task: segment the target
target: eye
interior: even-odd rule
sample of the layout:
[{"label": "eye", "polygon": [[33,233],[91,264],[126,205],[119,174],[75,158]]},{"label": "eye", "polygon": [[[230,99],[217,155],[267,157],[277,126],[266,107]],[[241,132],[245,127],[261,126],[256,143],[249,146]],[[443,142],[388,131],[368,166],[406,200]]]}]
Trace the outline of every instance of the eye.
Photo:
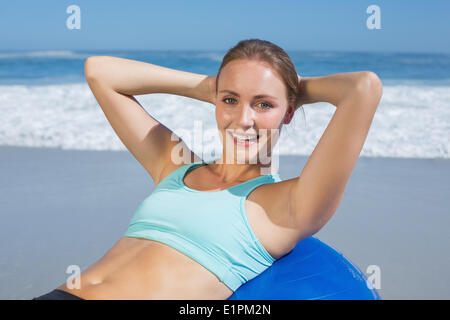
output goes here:
[{"label": "eye", "polygon": [[[262,105],[263,105],[265,106],[261,108],[264,110],[267,110],[273,108],[273,107],[270,103],[264,102],[259,103]],[[233,98],[225,98],[221,100],[227,104],[234,104],[226,101],[229,100],[237,101]]]},{"label": "eye", "polygon": [[263,107],[263,109],[269,109],[274,107],[270,104],[265,102],[261,102],[261,104],[264,104],[268,107]]},{"label": "eye", "polygon": [[230,104],[225,101],[227,100],[236,100],[232,98],[226,98],[221,101],[225,102],[226,104]]}]

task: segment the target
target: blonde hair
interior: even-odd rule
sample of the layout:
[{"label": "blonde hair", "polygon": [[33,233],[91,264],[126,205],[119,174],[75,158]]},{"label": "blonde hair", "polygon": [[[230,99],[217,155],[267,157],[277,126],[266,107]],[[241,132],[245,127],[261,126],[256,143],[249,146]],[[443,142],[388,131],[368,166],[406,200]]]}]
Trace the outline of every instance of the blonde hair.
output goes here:
[{"label": "blonde hair", "polygon": [[239,59],[256,60],[263,61],[269,64],[282,78],[287,90],[287,98],[289,106],[292,105],[296,111],[300,106],[297,101],[298,93],[298,77],[295,67],[287,53],[280,47],[266,40],[254,39],[241,40],[236,46],[228,50],[223,59],[216,78],[216,96],[218,92],[218,82],[221,70],[229,63],[234,60]]}]

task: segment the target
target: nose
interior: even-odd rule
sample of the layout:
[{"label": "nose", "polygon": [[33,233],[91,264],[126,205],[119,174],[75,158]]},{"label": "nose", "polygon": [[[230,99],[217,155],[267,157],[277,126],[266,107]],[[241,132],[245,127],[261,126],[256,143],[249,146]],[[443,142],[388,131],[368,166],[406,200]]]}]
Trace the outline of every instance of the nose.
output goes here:
[{"label": "nose", "polygon": [[254,111],[249,104],[244,104],[238,108],[237,123],[240,127],[245,128],[253,126],[254,120],[253,121],[254,115]]}]

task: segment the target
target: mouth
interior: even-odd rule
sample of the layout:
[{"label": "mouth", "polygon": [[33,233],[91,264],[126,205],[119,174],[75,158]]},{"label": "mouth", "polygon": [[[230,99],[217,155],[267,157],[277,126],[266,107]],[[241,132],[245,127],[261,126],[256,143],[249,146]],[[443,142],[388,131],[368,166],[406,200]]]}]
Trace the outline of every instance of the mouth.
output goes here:
[{"label": "mouth", "polygon": [[261,135],[259,135],[252,137],[245,137],[233,134],[234,133],[229,132],[229,133],[233,140],[235,145],[239,145],[247,147],[254,144],[259,140],[260,136]]}]

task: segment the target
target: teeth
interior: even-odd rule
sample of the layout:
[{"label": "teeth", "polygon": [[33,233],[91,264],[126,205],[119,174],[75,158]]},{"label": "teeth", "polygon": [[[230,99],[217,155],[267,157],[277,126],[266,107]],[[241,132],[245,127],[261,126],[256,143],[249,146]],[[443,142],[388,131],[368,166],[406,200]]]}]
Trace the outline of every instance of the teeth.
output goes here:
[{"label": "teeth", "polygon": [[233,134],[231,135],[240,141],[251,140],[249,141],[256,140],[257,138],[257,136],[251,137],[242,136],[231,133]]}]

